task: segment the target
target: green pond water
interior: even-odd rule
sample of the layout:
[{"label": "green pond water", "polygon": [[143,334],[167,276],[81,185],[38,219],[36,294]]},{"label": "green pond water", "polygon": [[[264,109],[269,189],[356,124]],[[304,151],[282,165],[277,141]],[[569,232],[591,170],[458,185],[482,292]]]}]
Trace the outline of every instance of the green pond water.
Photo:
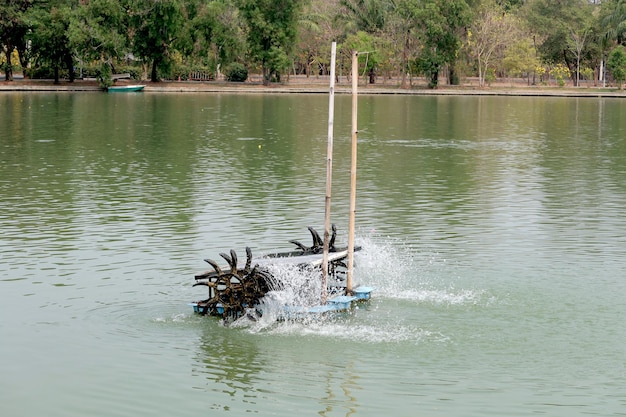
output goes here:
[{"label": "green pond water", "polygon": [[[205,287],[192,288],[194,274],[209,268],[203,258],[220,259],[219,252],[291,249],[290,238],[309,242],[308,225],[323,231],[328,103],[326,95],[141,94],[72,93],[0,93],[0,415],[5,416],[274,416],[553,416],[626,416],[626,100],[597,98],[360,96],[359,106],[359,156],[356,224],[357,232],[356,281],[377,288],[371,301],[347,313],[301,322],[261,322],[248,327],[226,328],[218,319],[194,315],[187,302],[205,298]],[[339,229],[338,243],[347,242],[350,169],[350,96],[336,96],[332,219]]]}]

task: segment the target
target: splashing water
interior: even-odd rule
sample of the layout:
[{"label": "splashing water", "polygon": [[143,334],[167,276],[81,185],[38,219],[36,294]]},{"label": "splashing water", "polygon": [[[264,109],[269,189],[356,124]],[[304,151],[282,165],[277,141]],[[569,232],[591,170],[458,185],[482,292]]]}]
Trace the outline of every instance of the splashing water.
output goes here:
[{"label": "splashing water", "polygon": [[307,320],[302,314],[293,314],[299,310],[305,310],[310,307],[322,304],[322,285],[319,271],[303,269],[291,264],[271,264],[266,267],[270,274],[271,278],[269,283],[270,291],[262,298],[257,310],[264,312],[259,318],[252,312],[235,321],[231,326],[240,327],[252,326],[257,330],[265,328],[277,321]]},{"label": "splashing water", "polygon": [[[355,253],[355,286],[363,285],[375,288],[373,297],[379,302],[389,299],[436,305],[473,305],[484,301],[484,291],[469,289],[456,289],[453,282],[439,278],[441,268],[449,278],[449,267],[435,255],[422,255],[405,243],[389,238],[371,235],[357,237],[357,243],[362,249]],[[321,304],[321,281],[319,272],[302,270],[292,265],[271,265],[270,269],[273,279],[269,286],[273,289],[262,299],[259,309],[264,312],[261,317],[255,317],[253,322],[245,316],[232,324],[236,327],[248,327],[251,332],[267,331],[273,334],[294,334],[327,336],[384,341],[419,340],[426,338],[441,338],[436,334],[431,335],[420,329],[411,329],[400,324],[386,323],[382,329],[373,324],[365,325],[356,325],[344,316],[292,315],[286,313],[285,307],[304,308]]]},{"label": "splashing water", "polygon": [[[456,289],[454,282],[450,282],[450,267],[436,254],[421,254],[405,243],[388,237],[386,238],[371,234],[359,238],[359,243],[362,247],[362,251],[356,252],[355,257],[358,268],[354,274],[361,283],[375,288],[376,296],[395,299],[453,305],[470,303],[474,304],[480,301],[484,291],[472,289]],[[447,279],[442,279],[440,275],[445,275]]]},{"label": "splashing water", "polygon": [[271,298],[287,306],[296,306],[309,307],[320,304],[322,292],[320,273],[319,271],[301,269],[294,265],[284,265],[272,264],[267,267],[273,278],[269,284],[271,290],[269,294]]}]

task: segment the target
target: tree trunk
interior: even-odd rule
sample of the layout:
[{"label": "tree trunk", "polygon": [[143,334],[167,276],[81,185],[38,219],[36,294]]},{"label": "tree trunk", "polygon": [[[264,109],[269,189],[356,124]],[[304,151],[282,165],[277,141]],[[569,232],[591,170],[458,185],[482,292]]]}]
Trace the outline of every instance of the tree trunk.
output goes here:
[{"label": "tree trunk", "polygon": [[270,84],[270,79],[271,75],[269,69],[263,63],[262,70],[262,84],[265,86],[269,86]]},{"label": "tree trunk", "polygon": [[449,65],[449,75],[448,84],[451,85],[459,85],[460,83],[460,78],[458,77],[454,62]]},{"label": "tree trunk", "polygon": [[13,81],[13,76],[12,67],[11,56],[12,46],[9,44],[5,50],[9,52],[5,52],[6,59],[5,70],[5,81]]},{"label": "tree trunk", "polygon": [[28,62],[29,64],[29,60],[27,57],[27,51],[25,47],[23,45],[22,47],[18,46],[17,48],[20,61],[20,65],[22,69],[24,78],[28,78],[26,69],[29,67]]},{"label": "tree trunk", "polygon": [[74,63],[71,54],[67,54],[65,57],[65,63],[68,69],[69,75],[69,81],[70,83],[74,82],[75,78],[75,74]]},{"label": "tree trunk", "polygon": [[438,85],[438,70],[436,70],[431,73],[431,80],[429,86],[432,89],[437,89]]},{"label": "tree trunk", "polygon": [[159,81],[158,78],[157,70],[158,60],[154,58],[151,71],[151,82],[157,82]]},{"label": "tree trunk", "polygon": [[54,70],[54,84],[57,85],[60,83],[59,80],[59,66],[57,65],[55,65]]},{"label": "tree trunk", "polygon": [[402,56],[402,73],[401,88],[405,89],[406,87],[407,89],[407,78],[408,60],[409,38],[409,31],[407,31],[407,35],[404,42]]}]

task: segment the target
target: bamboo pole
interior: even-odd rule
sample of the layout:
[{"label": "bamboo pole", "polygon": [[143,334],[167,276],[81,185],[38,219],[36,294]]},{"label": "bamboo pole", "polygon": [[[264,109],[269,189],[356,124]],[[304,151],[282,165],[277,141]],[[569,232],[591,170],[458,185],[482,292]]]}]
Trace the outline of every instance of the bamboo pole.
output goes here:
[{"label": "bamboo pole", "polygon": [[358,132],[357,127],[358,97],[357,93],[358,83],[358,52],[353,50],[352,59],[352,127],[351,150],[351,166],[350,175],[351,183],[349,216],[348,245],[348,264],[347,269],[346,294],[352,293],[354,256],[355,213],[356,209],[356,179],[357,157],[357,136]]},{"label": "bamboo pole", "polygon": [[325,210],[325,225],[323,245],[322,278],[322,305],[327,301],[328,260],[330,233],[331,221],[330,223],[331,200],[332,178],[332,164],[333,142],[334,112],[335,67],[336,55],[336,42],[332,42],[331,51],[330,79],[329,100],[328,140],[327,147],[327,160],[326,183]]}]

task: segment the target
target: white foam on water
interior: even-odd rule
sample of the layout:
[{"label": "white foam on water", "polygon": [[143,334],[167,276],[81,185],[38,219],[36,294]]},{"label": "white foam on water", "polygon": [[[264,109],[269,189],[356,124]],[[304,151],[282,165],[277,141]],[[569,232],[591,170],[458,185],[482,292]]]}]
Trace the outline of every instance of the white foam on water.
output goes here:
[{"label": "white foam on water", "polygon": [[358,313],[358,308],[349,312],[320,314],[306,314],[298,316],[287,316],[283,315],[284,307],[277,302],[275,310],[264,311],[264,315],[253,320],[245,316],[232,323],[229,327],[244,328],[248,333],[278,336],[293,336],[325,338],[339,340],[347,340],[352,342],[378,344],[401,343],[418,344],[424,342],[448,342],[449,338],[438,332],[398,322],[389,322],[359,323],[353,316]]},{"label": "white foam on water", "polygon": [[484,291],[468,290],[456,290],[452,288],[438,290],[436,289],[412,290],[407,290],[394,294],[393,298],[413,301],[422,303],[425,302],[435,304],[460,305],[469,304],[477,304],[481,302],[483,298],[482,295]]},{"label": "white foam on water", "polygon": [[181,323],[185,322],[191,317],[192,317],[190,313],[174,313],[167,317],[162,316],[154,317],[152,320],[153,322],[158,323]]},{"label": "white foam on water", "polygon": [[449,339],[442,334],[417,327],[397,324],[375,325],[351,323],[337,319],[327,317],[324,319],[312,320],[305,322],[281,322],[269,328],[265,329],[268,334],[277,335],[290,335],[313,336],[343,340],[348,340],[353,342],[378,344],[383,343],[400,343],[404,342],[417,343],[426,341],[445,342]]}]

